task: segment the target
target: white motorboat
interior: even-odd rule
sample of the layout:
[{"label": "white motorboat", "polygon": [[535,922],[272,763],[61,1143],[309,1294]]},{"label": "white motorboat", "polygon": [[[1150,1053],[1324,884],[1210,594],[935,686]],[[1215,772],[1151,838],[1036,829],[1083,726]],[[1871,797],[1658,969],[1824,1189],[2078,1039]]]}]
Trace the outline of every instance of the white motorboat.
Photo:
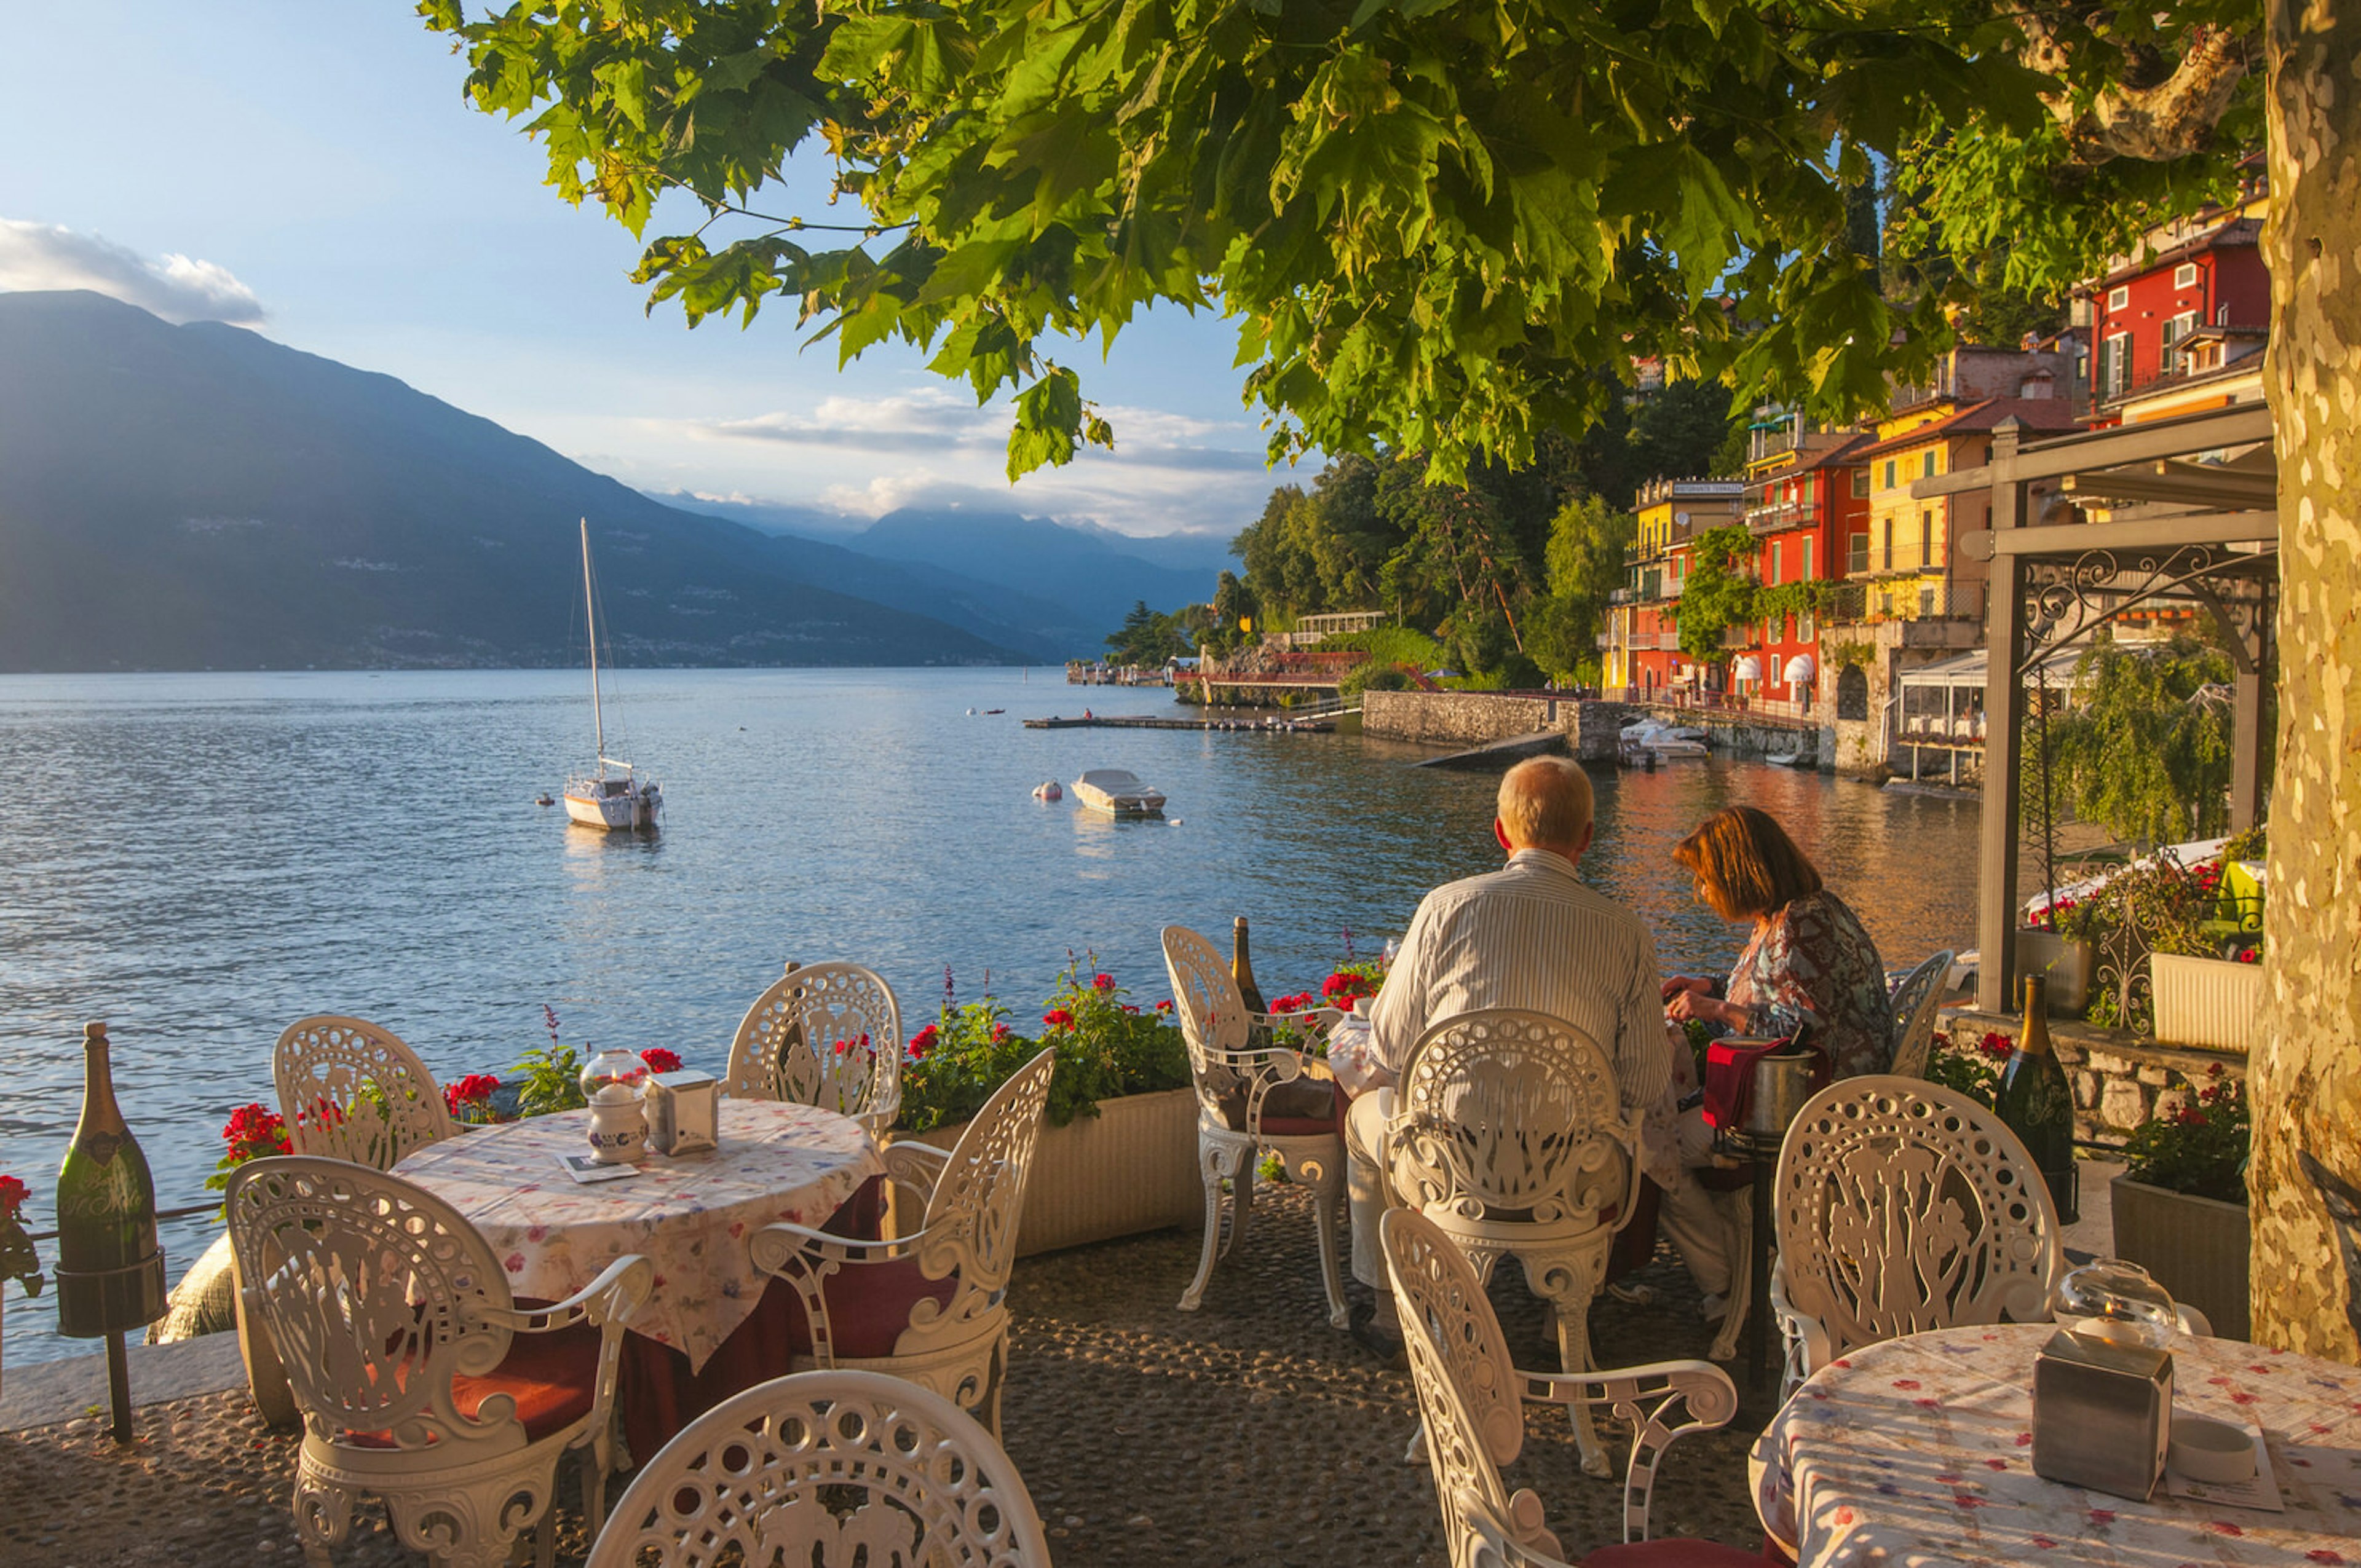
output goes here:
[{"label": "white motorboat", "polygon": [[1167,799],[1162,793],[1146,784],[1126,769],[1096,769],[1084,772],[1071,786],[1080,805],[1116,817],[1160,815]]},{"label": "white motorboat", "polygon": [[1032,793],[1033,798],[1038,801],[1052,803],[1061,800],[1063,793],[1060,785],[1056,781],[1045,781],[1035,787]]},{"label": "white motorboat", "polygon": [[[568,780],[564,801],[571,822],[604,831],[651,831],[660,827],[663,803],[657,782],[640,779],[632,763],[605,756],[603,714],[598,680],[595,597],[586,518],[580,525],[593,704],[595,771]],[[609,770],[620,769],[620,778]]]},{"label": "white motorboat", "polygon": [[1627,760],[1703,758],[1708,755],[1704,730],[1672,727],[1652,718],[1623,728],[1619,733],[1619,750]]}]

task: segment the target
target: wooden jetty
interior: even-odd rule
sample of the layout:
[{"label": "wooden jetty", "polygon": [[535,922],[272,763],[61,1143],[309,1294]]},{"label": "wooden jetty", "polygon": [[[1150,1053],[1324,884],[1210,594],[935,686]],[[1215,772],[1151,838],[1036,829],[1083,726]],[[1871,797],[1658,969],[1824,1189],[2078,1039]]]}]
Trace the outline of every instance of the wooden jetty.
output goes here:
[{"label": "wooden jetty", "polygon": [[1224,729],[1268,732],[1326,732],[1334,729],[1334,718],[1312,718],[1294,719],[1279,717],[1254,718],[1174,718],[1142,715],[1116,716],[1030,718],[1021,720],[1025,728],[1041,729],[1089,729],[1093,728],[1146,729]]}]

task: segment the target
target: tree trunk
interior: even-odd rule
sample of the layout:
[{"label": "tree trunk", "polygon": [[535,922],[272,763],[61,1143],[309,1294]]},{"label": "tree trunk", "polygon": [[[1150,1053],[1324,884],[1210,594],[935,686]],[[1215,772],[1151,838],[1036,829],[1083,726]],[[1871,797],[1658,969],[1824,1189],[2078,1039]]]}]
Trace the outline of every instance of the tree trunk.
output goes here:
[{"label": "tree trunk", "polygon": [[2279,754],[2271,813],[2265,969],[2268,1000],[2251,1068],[2255,1146],[2250,1173],[2254,1337],[2266,1343],[2346,1361],[2361,1360],[2361,1288],[2321,1187],[2299,1165],[2306,1151],[2334,1176],[2361,1185],[2361,3],[2351,0],[2269,0],[2267,23],[2270,213],[2263,240],[2274,299],[2266,380],[2277,431],[2280,554]]}]

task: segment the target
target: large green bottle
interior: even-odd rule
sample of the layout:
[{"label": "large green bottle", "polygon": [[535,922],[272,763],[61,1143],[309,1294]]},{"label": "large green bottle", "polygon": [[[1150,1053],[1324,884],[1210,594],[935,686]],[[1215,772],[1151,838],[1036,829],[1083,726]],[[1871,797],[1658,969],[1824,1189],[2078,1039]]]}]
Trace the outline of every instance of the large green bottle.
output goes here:
[{"label": "large green bottle", "polygon": [[152,1322],[166,1311],[165,1262],[159,1245],[153,1181],[143,1153],[129,1133],[115,1099],[104,1023],[90,1023],[84,1026],[85,1096],[80,1121],[61,1165],[57,1187],[59,1311],[60,1334],[82,1338],[111,1336]]},{"label": "large green bottle", "polygon": [[1995,1109],[2003,1121],[2025,1145],[2048,1184],[2061,1223],[2071,1223],[2079,1217],[2079,1180],[2073,1157],[2073,1108],[2070,1084],[2052,1047],[2046,1019],[2046,981],[2037,973],[2024,978],[2024,1017],[2016,1047],[2005,1067],[1995,1098]]}]

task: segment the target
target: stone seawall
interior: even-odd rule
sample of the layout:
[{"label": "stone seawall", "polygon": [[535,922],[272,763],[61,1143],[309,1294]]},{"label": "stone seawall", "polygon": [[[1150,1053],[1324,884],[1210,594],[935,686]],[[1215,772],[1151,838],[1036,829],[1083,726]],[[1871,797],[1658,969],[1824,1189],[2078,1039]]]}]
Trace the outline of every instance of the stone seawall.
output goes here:
[{"label": "stone seawall", "polygon": [[1362,696],[1364,735],[1437,744],[1474,746],[1565,727],[1576,705],[1573,700],[1476,692],[1367,691]]},{"label": "stone seawall", "polygon": [[1564,735],[1570,753],[1588,762],[1614,762],[1619,731],[1636,716],[1626,705],[1588,699],[1476,692],[1412,692],[1370,691],[1363,695],[1362,729],[1367,736],[1470,748],[1554,729]]},{"label": "stone seawall", "polygon": [[[2217,1077],[2244,1080],[2246,1073],[2246,1058],[2241,1054],[2159,1045],[2129,1033],[2054,1019],[2049,1023],[2053,1047],[2073,1089],[2078,1140],[2103,1146],[2121,1146],[2135,1127],[2153,1114],[2169,1114],[2190,1102],[2197,1089]],[[1942,1013],[1937,1030],[1958,1047],[1973,1051],[1988,1032],[2003,1035],[2013,1043],[2021,1025],[2017,1017],[1963,1009]]]}]

